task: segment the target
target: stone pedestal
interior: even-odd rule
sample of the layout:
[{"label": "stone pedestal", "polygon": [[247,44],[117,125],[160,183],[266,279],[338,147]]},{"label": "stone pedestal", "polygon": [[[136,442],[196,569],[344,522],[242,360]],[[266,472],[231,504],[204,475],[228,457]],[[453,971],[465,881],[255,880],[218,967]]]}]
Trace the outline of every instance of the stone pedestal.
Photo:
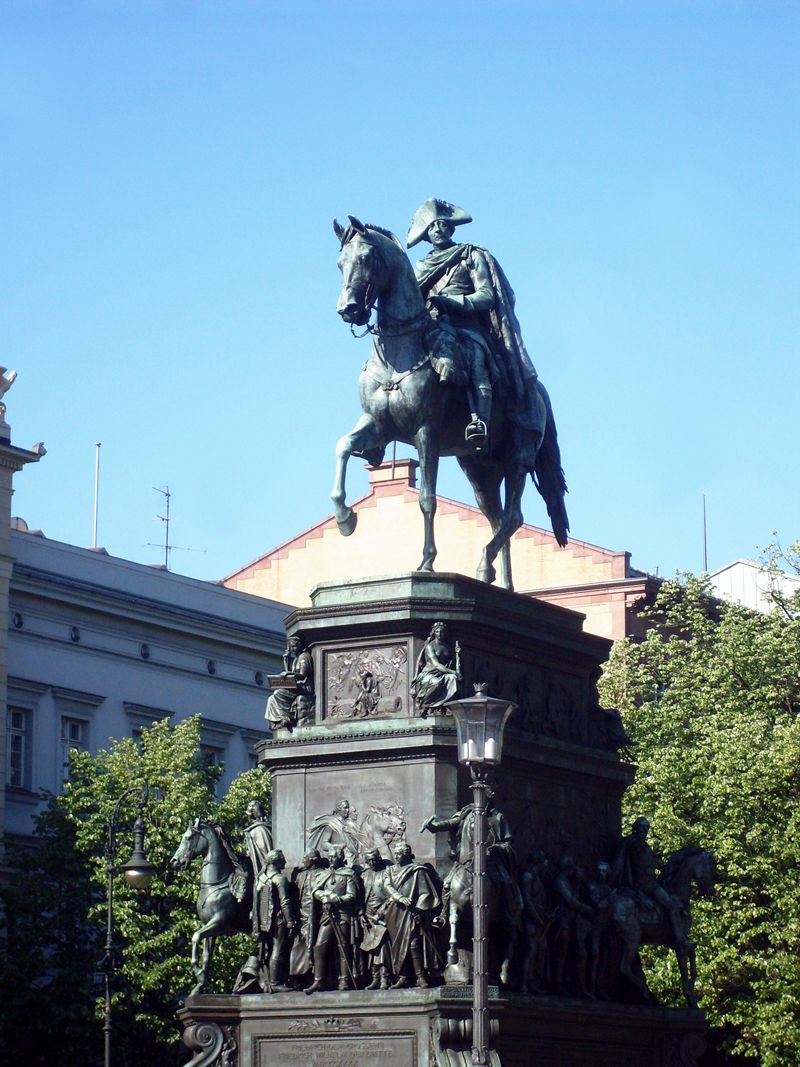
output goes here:
[{"label": "stone pedestal", "polygon": [[[450,642],[459,641],[463,650],[463,695],[472,695],[474,682],[488,682],[490,693],[519,705],[507,728],[504,762],[496,777],[498,805],[510,821],[521,860],[533,845],[555,855],[570,851],[582,864],[594,863],[620,835],[620,798],[633,773],[609,747],[603,714],[598,708],[596,682],[610,642],[583,632],[581,615],[457,575],[417,573],[319,585],[312,592],[312,608],[296,610],[288,619],[288,634],[300,636],[314,655],[316,702],[314,724],[278,733],[260,748],[260,764],[273,775],[273,835],[291,867],[303,854],[307,832],[317,817],[331,813],[343,797],[357,813],[354,829],[381,847],[382,824],[400,807],[406,820],[406,836],[419,860],[433,862],[443,874],[449,865],[447,835],[418,834],[418,828],[430,814],[449,815],[469,801],[467,777],[457,763],[454,723],[449,715],[418,716],[410,689],[418,656],[434,622],[445,621]],[[357,698],[366,670],[379,682],[375,709],[366,716]]]},{"label": "stone pedestal", "polygon": [[[419,860],[433,864],[443,878],[452,864],[447,835],[419,831],[430,814],[449,817],[470,800],[468,777],[457,761],[454,722],[445,712],[422,717],[414,705],[411,686],[418,657],[435,621],[446,623],[448,642],[462,645],[463,695],[471,695],[473,683],[487,682],[491,695],[514,701],[518,708],[507,728],[503,760],[495,776],[496,805],[507,817],[520,863],[535,846],[554,859],[569,853],[588,870],[611,854],[620,838],[620,799],[634,772],[616,752],[622,736],[613,716],[598,707],[596,683],[610,643],[583,632],[581,615],[457,575],[417,573],[318,586],[312,593],[312,607],[294,612],[288,620],[288,634],[299,636],[313,656],[316,700],[312,722],[291,730],[281,729],[260,748],[260,763],[273,777],[273,837],[291,867],[299,862],[316,827],[347,843],[350,863],[360,863],[368,846],[378,847],[388,859],[392,841],[404,836]],[[190,998],[182,1015],[194,1067],[465,1067],[471,1063],[471,986],[442,985],[435,988]],[[694,1067],[705,1042],[702,1012],[616,1004],[613,982],[597,988],[606,1001],[490,991],[495,1067],[627,1067]],[[459,943],[462,981],[469,981],[468,943]]]},{"label": "stone pedestal", "polygon": [[[399,1067],[469,1067],[469,988],[441,987],[437,989],[314,994],[311,998],[299,993],[256,996],[201,996],[190,998],[180,1016],[186,1028],[184,1041],[196,1052],[190,1067]],[[705,1047],[705,1020],[701,1011],[602,1004],[564,998],[503,995],[493,988],[489,1011],[498,1024],[493,1042],[496,1063],[511,1067],[695,1067]]]}]

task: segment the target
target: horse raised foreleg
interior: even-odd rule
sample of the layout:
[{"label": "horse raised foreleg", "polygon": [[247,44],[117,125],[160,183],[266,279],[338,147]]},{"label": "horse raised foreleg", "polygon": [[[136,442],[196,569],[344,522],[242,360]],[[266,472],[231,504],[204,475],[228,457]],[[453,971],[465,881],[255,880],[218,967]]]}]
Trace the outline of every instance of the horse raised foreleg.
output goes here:
[{"label": "horse raised foreleg", "polygon": [[419,429],[414,442],[418,452],[420,464],[419,504],[424,518],[424,543],[422,560],[417,570],[422,571],[432,571],[437,552],[434,535],[434,520],[437,506],[436,495],[439,455],[439,444],[433,429],[429,425]]},{"label": "horse raised foreleg", "polygon": [[341,437],[336,446],[336,461],[334,485],[331,493],[336,521],[341,535],[350,536],[356,528],[357,515],[346,503],[346,472],[348,460],[353,453],[367,453],[371,450],[382,451],[385,443],[371,415],[363,414],[351,432]]}]

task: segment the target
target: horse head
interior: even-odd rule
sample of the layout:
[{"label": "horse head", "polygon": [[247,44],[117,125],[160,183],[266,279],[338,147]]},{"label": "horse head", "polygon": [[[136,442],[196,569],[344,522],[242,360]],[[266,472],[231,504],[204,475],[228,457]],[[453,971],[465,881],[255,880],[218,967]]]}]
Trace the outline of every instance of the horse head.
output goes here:
[{"label": "horse head", "polygon": [[703,849],[696,857],[692,872],[695,883],[700,893],[705,896],[712,895],[716,878],[716,861],[713,853]]},{"label": "horse head", "polygon": [[339,239],[341,248],[338,264],[343,276],[343,285],[337,304],[337,312],[345,322],[359,326],[366,325],[376,301],[390,283],[391,272],[386,253],[385,239],[400,247],[394,236],[378,227],[363,224],[356,217],[349,215],[349,226],[343,227],[334,219],[334,231]]},{"label": "horse head", "polygon": [[187,869],[193,860],[206,854],[208,847],[208,841],[204,833],[206,825],[200,818],[196,818],[189,825],[183,835],[177,849],[170,860],[170,865],[177,869]]},{"label": "horse head", "polygon": [[710,896],[713,892],[716,874],[714,854],[695,845],[688,845],[669,856],[661,878],[664,888],[672,895],[688,903],[693,883],[702,896]]}]

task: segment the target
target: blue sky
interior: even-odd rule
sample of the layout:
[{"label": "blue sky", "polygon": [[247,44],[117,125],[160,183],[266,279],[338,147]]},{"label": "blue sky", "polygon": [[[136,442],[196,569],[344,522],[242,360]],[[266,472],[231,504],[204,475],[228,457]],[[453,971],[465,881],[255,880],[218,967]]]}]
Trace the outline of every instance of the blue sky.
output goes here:
[{"label": "blue sky", "polygon": [[[45,440],[49,455],[17,476],[14,512],[51,537],[84,546],[91,542],[94,444],[103,441],[99,541],[112,553],[143,562],[159,562],[161,486],[173,490],[173,543],[205,551],[174,553],[174,570],[217,579],[329,514],[334,442],[359,416],[356,382],[369,342],[354,340],[334,312],[339,283],[331,218],[352,213],[404,235],[414,209],[430,195],[451,199],[475,217],[460,235],[493,251],[513,284],[526,343],[553,400],[570,490],[568,504],[575,537],[632,553],[633,565],[663,574],[702,566],[701,495],[707,493],[710,568],[755,553],[777,529],[786,542],[799,537],[797,445],[800,139],[799,14],[795,3],[602,1],[389,3],[147,2],[5,2],[0,9],[0,128],[3,144],[2,362],[20,373],[6,400],[15,444]],[[469,486],[452,460],[440,470],[440,493],[471,501]],[[531,486],[525,496],[526,520],[545,525],[543,504]],[[350,495],[363,493],[367,476],[354,460]]]}]

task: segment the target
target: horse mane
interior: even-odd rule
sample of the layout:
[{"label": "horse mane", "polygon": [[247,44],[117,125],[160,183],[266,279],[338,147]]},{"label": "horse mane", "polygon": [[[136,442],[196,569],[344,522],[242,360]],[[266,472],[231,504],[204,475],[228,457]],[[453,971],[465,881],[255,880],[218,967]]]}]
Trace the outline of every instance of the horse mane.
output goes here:
[{"label": "horse mane", "polygon": [[677,870],[681,868],[687,861],[701,854],[705,850],[696,845],[690,844],[683,847],[671,855],[668,859],[662,872],[662,880],[666,886],[671,884],[675,877]]},{"label": "horse mane", "polygon": [[[364,223],[365,230],[374,231],[386,237],[396,245],[401,251],[404,250],[401,241],[388,229],[378,225],[370,223]],[[361,231],[351,224],[348,224],[342,233],[341,242],[342,247],[346,244],[357,234],[361,235]]]},{"label": "horse mane", "polygon": [[200,818],[198,820],[200,827],[209,829],[214,833],[232,865],[237,872],[242,871],[242,862],[234,851],[229,839],[228,835],[222,825],[217,821]]}]

